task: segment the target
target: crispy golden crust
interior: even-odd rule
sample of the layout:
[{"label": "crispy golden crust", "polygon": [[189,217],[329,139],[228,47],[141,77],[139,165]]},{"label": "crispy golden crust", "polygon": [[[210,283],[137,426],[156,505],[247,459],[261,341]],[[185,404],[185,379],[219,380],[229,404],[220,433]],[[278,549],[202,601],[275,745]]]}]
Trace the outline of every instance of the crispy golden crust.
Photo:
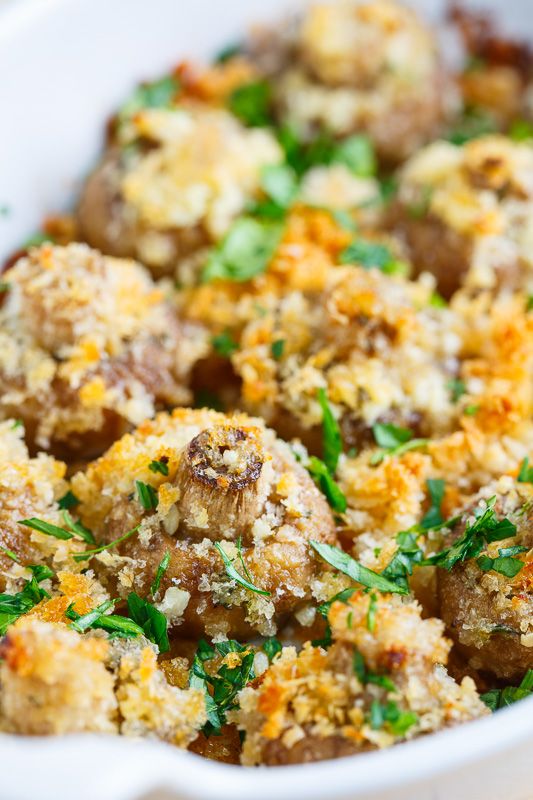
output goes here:
[{"label": "crispy golden crust", "polygon": [[156,406],[187,400],[189,396],[185,387],[189,367],[204,348],[202,333],[191,328],[183,329],[170,305],[142,267],[134,262],[106,258],[84,245],[74,244],[62,248],[45,245],[32,251],[7,272],[8,294],[0,310],[0,414],[22,416],[30,441],[40,447],[64,450],[67,455],[81,451],[85,457],[98,453],[111,441],[155,410]]},{"label": "crispy golden crust", "polygon": [[[145,594],[166,551],[170,553],[170,564],[164,576],[158,597],[161,607],[174,624],[182,623],[184,632],[249,636],[253,630],[268,634],[274,631],[281,616],[310,600],[310,583],[323,571],[309,551],[309,538],[335,543],[334,525],[328,506],[306,472],[296,462],[289,448],[261,423],[242,414],[229,417],[213,411],[176,409],[171,416],[164,414],[144,423],[136,432],[121,439],[106,454],[72,479],[74,491],[81,500],[80,514],[98,537],[110,542],[139,524],[140,532],[115,549],[96,557],[95,566],[103,580],[116,585],[121,595],[133,588]],[[252,583],[268,595],[260,595],[230,580],[213,542],[219,542],[237,570],[246,577],[236,544],[242,540],[242,555]],[[158,490],[157,511],[145,511],[135,496],[135,481],[143,481]],[[150,471],[149,463],[162,459],[168,468],[168,476]]]},{"label": "crispy golden crust", "polygon": [[186,747],[196,736],[206,719],[203,694],[197,690],[176,688],[168,683],[164,674],[158,668],[155,650],[143,640],[116,640],[112,644],[99,636],[81,635],[61,624],[25,617],[11,627],[1,646],[2,662],[0,669],[0,724],[3,730],[26,735],[55,735],[82,732],[117,733],[127,736],[160,738],[180,747]]},{"label": "crispy golden crust", "polygon": [[510,682],[519,681],[525,672],[533,666],[533,644],[531,578],[533,571],[531,560],[531,548],[533,544],[533,492],[529,484],[516,483],[510,478],[502,478],[499,482],[488,485],[464,513],[461,521],[452,532],[450,542],[455,540],[464,532],[466,521],[473,522],[472,512],[477,508],[485,508],[487,500],[496,496],[494,511],[498,519],[507,518],[516,526],[516,536],[492,543],[481,552],[496,559],[499,549],[518,546],[526,548],[526,552],[514,556],[525,563],[517,575],[511,578],[492,570],[482,571],[475,560],[459,563],[450,571],[440,569],[438,575],[438,591],[440,614],[453,638],[473,670],[481,670]]},{"label": "crispy golden crust", "polygon": [[57,501],[66,491],[67,485],[64,479],[66,468],[64,464],[41,452],[37,458],[30,458],[22,440],[23,428],[10,419],[0,424],[0,547],[8,549],[17,559],[16,563],[4,550],[0,550],[0,591],[17,587],[30,577],[28,571],[24,567],[30,564],[46,564],[57,570],[73,563],[71,555],[84,549],[84,543],[76,539],[60,540],[20,525],[20,521],[35,517],[57,526],[64,527]]},{"label": "crispy golden crust", "polygon": [[[374,622],[369,626],[368,618],[370,598],[369,594],[357,593],[346,603],[334,603],[329,614],[334,642],[328,651],[306,644],[299,654],[292,648],[285,648],[264,675],[256,688],[245,688],[241,694],[241,709],[236,715],[240,728],[246,732],[242,758],[244,764],[275,764],[314,761],[382,747],[485,714],[487,710],[477,695],[473,682],[467,677],[459,686],[447,673],[445,667],[450,643],[442,637],[443,624],[437,619],[421,619],[419,606],[414,602],[403,602],[396,596],[379,595],[376,601]],[[386,722],[380,725],[371,722],[370,709],[376,703],[394,702],[402,712],[411,714],[411,724],[401,731]],[[379,686],[360,677],[353,666],[356,652],[362,659],[368,671],[388,678],[396,688]]]},{"label": "crispy golden crust", "polygon": [[[224,109],[193,103],[169,110],[147,109],[138,112],[122,132],[120,141],[113,145],[87,183],[79,203],[78,218],[81,234],[89,243],[110,254],[138,258],[157,274],[173,273],[181,260],[223,236],[236,216],[243,212],[247,203],[258,195],[261,167],[281,162],[281,150],[270,133],[263,130],[248,130]],[[150,142],[150,148],[123,149],[133,142]]]},{"label": "crispy golden crust", "polygon": [[406,239],[416,272],[430,271],[436,276],[440,290],[447,298],[461,286],[493,289],[499,287],[528,289],[533,283],[530,241],[533,194],[533,153],[528,144],[513,142],[503,136],[492,135],[479,138],[460,146],[445,142],[436,142],[417,153],[402,167],[397,199],[392,211],[392,226]]},{"label": "crispy golden crust", "polygon": [[[381,156],[390,161],[400,161],[436,134],[453,98],[437,51],[436,40],[412,11],[390,0],[377,2],[325,4],[313,4],[296,27],[290,55],[276,79],[276,93],[280,116],[306,131],[324,127],[341,136],[361,131],[369,134]],[[279,31],[280,42],[287,33]]]}]

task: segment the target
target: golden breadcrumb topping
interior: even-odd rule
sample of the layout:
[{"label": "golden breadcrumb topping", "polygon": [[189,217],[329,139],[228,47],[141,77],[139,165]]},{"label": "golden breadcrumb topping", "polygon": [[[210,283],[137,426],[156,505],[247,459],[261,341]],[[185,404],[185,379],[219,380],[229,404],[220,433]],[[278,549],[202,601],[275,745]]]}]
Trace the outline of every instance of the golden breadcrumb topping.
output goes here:
[{"label": "golden breadcrumb topping", "polygon": [[[458,685],[445,670],[450,644],[443,636],[443,623],[436,619],[422,619],[420,607],[413,601],[403,601],[396,596],[381,595],[372,600],[370,595],[357,592],[345,603],[333,603],[329,615],[334,643],[327,651],[307,644],[298,655],[294,647],[286,647],[263,676],[258,686],[244,689],[241,694],[241,709],[236,715],[239,727],[246,733],[242,757],[243,764],[274,763],[291,759],[290,750],[300,748],[305,760],[319,760],[335,753],[343,754],[382,747],[489,713],[477,694],[473,681],[467,677]],[[373,620],[369,625],[369,606],[374,603]],[[384,709],[385,718],[378,716],[377,708]]]}]

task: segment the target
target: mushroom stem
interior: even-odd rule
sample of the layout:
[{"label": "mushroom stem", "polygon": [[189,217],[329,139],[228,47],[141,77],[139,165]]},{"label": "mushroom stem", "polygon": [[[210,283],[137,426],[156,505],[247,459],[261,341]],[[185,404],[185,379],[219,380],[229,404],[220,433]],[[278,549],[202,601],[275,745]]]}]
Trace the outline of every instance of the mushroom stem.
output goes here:
[{"label": "mushroom stem", "polygon": [[271,459],[263,448],[260,429],[253,427],[240,427],[229,424],[203,430],[189,443],[181,459],[175,479],[180,489],[180,498],[178,502],[180,517],[180,531],[190,535],[215,538],[237,539],[241,535],[250,534],[250,529],[254,521],[262,512],[269,490],[268,470],[264,466]]}]

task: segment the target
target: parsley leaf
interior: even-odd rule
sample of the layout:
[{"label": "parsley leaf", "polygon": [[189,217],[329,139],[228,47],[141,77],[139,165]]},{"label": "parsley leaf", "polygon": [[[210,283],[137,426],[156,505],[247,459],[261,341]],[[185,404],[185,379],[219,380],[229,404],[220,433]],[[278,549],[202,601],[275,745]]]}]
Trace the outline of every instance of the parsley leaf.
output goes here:
[{"label": "parsley leaf", "polygon": [[[257,587],[238,572],[234,566],[234,560],[230,559],[222,547],[221,542],[215,542],[214,545],[218,551],[223,561],[226,572],[229,578],[235,581],[248,590],[261,595],[270,596],[270,592]],[[246,572],[247,572],[242,556],[242,551],[239,549],[241,563],[242,563]]]},{"label": "parsley leaf", "polygon": [[296,175],[293,169],[289,166],[285,164],[279,164],[277,165],[268,165],[263,168],[261,174],[261,187],[267,196],[275,205],[282,212],[286,211],[292,204],[295,200],[298,188],[298,183]]},{"label": "parsley leaf", "polygon": [[119,121],[122,122],[130,118],[143,109],[162,108],[170,108],[179,90],[180,86],[179,82],[176,77],[170,75],[161,78],[152,82],[143,83],[136,88],[129,99],[125,102],[118,114]]},{"label": "parsley leaf", "polygon": [[168,461],[167,457],[163,456],[161,460],[153,460],[149,463],[148,468],[154,473],[158,473],[164,476],[168,476],[169,472]]},{"label": "parsley leaf", "polygon": [[92,556],[104,551],[110,549],[126,540],[136,533],[139,529],[141,525],[137,525],[117,539],[91,550],[87,550],[83,552],[73,555],[73,559],[78,562],[92,558]]},{"label": "parsley leaf", "polygon": [[341,264],[356,264],[366,269],[377,268],[385,274],[396,274],[400,272],[405,272],[404,266],[399,266],[401,263],[394,258],[389,248],[380,243],[365,239],[360,237],[356,239],[341,252],[339,258]]},{"label": "parsley leaf", "polygon": [[146,600],[142,599],[136,592],[131,592],[128,596],[127,600],[128,610],[131,617],[142,629],[146,637],[157,645],[160,653],[167,652],[170,648],[167,630],[167,620],[164,614]]},{"label": "parsley leaf", "polygon": [[373,730],[378,730],[386,726],[394,736],[404,736],[408,729],[418,722],[418,714],[408,711],[401,711],[395,702],[389,702],[383,706],[378,700],[374,700],[371,705],[370,716],[370,725]]},{"label": "parsley leaf", "polygon": [[517,479],[518,482],[525,483],[533,483],[533,467],[529,467],[529,458],[525,457],[521,463],[520,468]]},{"label": "parsley leaf", "polygon": [[0,595],[0,635],[4,635],[10,625],[44,599],[51,596],[38,584],[54,576],[54,574],[52,570],[46,566],[40,565],[28,566],[28,568],[32,573],[31,579],[26,582],[22,590],[13,595],[5,593]]},{"label": "parsley leaf", "polygon": [[441,479],[428,479],[426,483],[431,500],[431,505],[422,520],[421,524],[424,529],[430,529],[441,525],[444,521],[441,511],[441,508],[445,490],[445,481]]},{"label": "parsley leaf", "polygon": [[270,111],[272,95],[271,85],[265,80],[258,80],[243,85],[234,90],[230,96],[228,103],[229,108],[231,112],[247,125],[251,127],[262,127],[271,124],[271,115]]},{"label": "parsley leaf", "polygon": [[202,273],[202,281],[207,282],[217,279],[241,282],[246,281],[264,272],[273,256],[281,237],[282,231],[280,224],[267,221],[261,221],[248,217],[242,217],[235,222],[217,247],[212,249]]},{"label": "parsley leaf", "polygon": [[526,141],[533,138],[533,125],[529,120],[521,119],[517,119],[512,122],[507,135],[514,141],[519,142]]},{"label": "parsley leaf", "polygon": [[[200,640],[191,668],[189,682],[190,687],[199,689],[204,692],[208,720],[203,729],[205,735],[209,736],[213,732],[218,733],[226,721],[227,712],[237,707],[237,695],[255,676],[253,667],[254,653],[252,649],[233,640],[216,643],[211,646],[204,640]],[[205,663],[219,657],[225,658],[230,653],[238,653],[235,666],[231,666],[227,663],[223,663],[214,674],[206,668]]]},{"label": "parsley leaf", "polygon": [[168,550],[163,557],[158,567],[153,581],[150,588],[150,592],[152,596],[155,596],[159,590],[162,578],[165,572],[168,568],[170,561],[170,553]]},{"label": "parsley leaf", "polygon": [[459,400],[462,395],[466,393],[466,385],[461,379],[455,378],[447,382],[447,387],[450,391],[453,403],[455,403]]},{"label": "parsley leaf", "polygon": [[243,45],[240,43],[234,43],[226,46],[219,51],[215,56],[213,60],[214,64],[223,64],[235,57],[241,53],[243,49]]},{"label": "parsley leaf", "polygon": [[279,360],[282,358],[285,346],[285,339],[279,339],[272,342],[271,347],[271,352],[272,356],[275,360]]},{"label": "parsley leaf", "polygon": [[105,612],[114,607],[116,600],[108,600],[86,614],[80,615],[75,611],[72,603],[65,612],[65,616],[72,620],[70,627],[81,634],[90,629],[98,629],[106,631],[112,638],[134,638],[144,633],[143,628],[138,625],[132,620],[126,617],[112,614],[108,615]]},{"label": "parsley leaf", "polygon": [[263,642],[262,647],[263,651],[267,656],[270,663],[272,662],[276,655],[282,651],[282,645],[280,641],[275,637],[270,637]]},{"label": "parsley leaf", "polygon": [[397,691],[397,688],[393,682],[388,676],[380,675],[368,671],[362,654],[358,651],[354,651],[353,658],[353,666],[354,672],[362,685],[373,684],[392,692]]},{"label": "parsley leaf", "polygon": [[528,548],[520,546],[504,548],[498,549],[498,557],[492,558],[486,555],[482,555],[477,559],[477,563],[482,571],[494,571],[509,578],[514,578],[521,570],[525,566],[522,561],[514,556],[520,553],[527,552]]},{"label": "parsley leaf", "polygon": [[332,509],[338,513],[345,513],[347,506],[347,499],[342,491],[331,475],[326,464],[315,456],[311,456],[306,467],[309,472],[323,493]]},{"label": "parsley leaf", "polygon": [[158,502],[158,494],[156,489],[150,485],[138,480],[135,480],[135,485],[139,502],[145,510],[153,510],[157,508]]},{"label": "parsley leaf", "polygon": [[335,474],[338,463],[339,457],[342,452],[342,438],[339,425],[330,408],[325,389],[322,388],[318,390],[318,400],[322,410],[322,421],[323,433],[322,437],[323,453],[323,460],[331,475]]},{"label": "parsley leaf", "polygon": [[405,589],[389,580],[384,576],[365,567],[337,547],[324,543],[319,542],[314,540],[310,540],[311,547],[317,552],[319,556],[336,569],[367,588],[376,589],[382,592],[387,592],[403,594],[407,593]]},{"label": "parsley leaf", "polygon": [[238,349],[238,345],[228,330],[211,338],[211,343],[216,353],[224,358],[228,358]]},{"label": "parsley leaf", "polygon": [[333,150],[331,161],[334,163],[341,163],[345,165],[356,175],[360,177],[369,177],[375,175],[377,170],[377,163],[372,141],[368,136],[356,134],[348,137],[337,145]]},{"label": "parsley leaf", "polygon": [[68,540],[73,538],[73,534],[60,527],[37,518],[29,518],[31,519],[21,520],[17,523],[34,530],[61,540]]},{"label": "parsley leaf", "polygon": [[456,563],[465,561],[479,556],[485,544],[512,537],[516,534],[516,526],[507,518],[497,521],[493,507],[496,499],[494,496],[488,501],[485,509],[477,508],[474,512],[475,522],[467,524],[462,535],[448,548],[428,559],[428,563],[436,564],[444,569],[451,570]]},{"label": "parsley leaf", "polygon": [[509,686],[502,689],[493,689],[479,696],[482,700],[489,708],[493,712],[525,698],[531,695],[533,691],[533,670],[529,669],[525,674],[519,686],[515,687]]},{"label": "parsley leaf", "polygon": [[370,596],[369,604],[366,621],[367,628],[372,634],[375,629],[376,616],[377,610],[377,596],[373,593],[371,593]]},{"label": "parsley leaf", "polygon": [[58,502],[58,506],[60,510],[69,510],[75,507],[80,504],[80,501],[71,490],[68,490],[65,495],[60,498]]},{"label": "parsley leaf", "polygon": [[375,440],[381,449],[372,455],[370,459],[370,464],[374,466],[379,465],[386,455],[395,456],[403,455],[405,452],[427,446],[428,439],[418,438],[412,439],[413,435],[410,430],[392,425],[393,424],[377,423],[373,425],[372,429]]}]

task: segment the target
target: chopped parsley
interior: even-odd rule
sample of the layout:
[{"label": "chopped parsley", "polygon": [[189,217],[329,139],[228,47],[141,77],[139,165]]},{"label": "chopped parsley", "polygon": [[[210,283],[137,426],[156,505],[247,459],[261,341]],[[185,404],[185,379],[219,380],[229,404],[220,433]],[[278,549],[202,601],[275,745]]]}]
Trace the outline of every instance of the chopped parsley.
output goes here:
[{"label": "chopped parsley", "polygon": [[353,655],[353,668],[355,674],[362,685],[372,684],[393,692],[397,691],[397,688],[393,682],[388,676],[380,675],[370,672],[367,668],[363,656],[359,651],[355,651]]},{"label": "chopped parsley", "polygon": [[209,282],[216,279],[240,282],[246,281],[264,272],[273,256],[282,235],[282,227],[279,223],[268,221],[262,221],[249,217],[240,217],[231,227],[229,231],[219,244],[212,249],[202,273],[202,282]]},{"label": "chopped parsley", "polygon": [[31,236],[22,244],[22,249],[28,249],[32,247],[37,247],[43,244],[48,243],[54,243],[55,241],[51,235],[44,232],[37,232]]},{"label": "chopped parsley", "polygon": [[331,475],[335,474],[342,449],[342,438],[339,425],[330,408],[325,389],[320,388],[317,395],[322,411],[322,430],[323,460]]},{"label": "chopped parsley", "polygon": [[404,736],[409,729],[418,722],[418,715],[410,711],[402,711],[395,702],[388,702],[384,705],[375,699],[371,705],[369,721],[370,725],[373,730],[378,730],[385,727],[395,736]]},{"label": "chopped parsley", "polygon": [[464,408],[463,413],[468,416],[472,416],[476,415],[479,410],[479,405],[471,404],[469,405],[468,405]]},{"label": "chopped parsley", "polygon": [[[215,643],[211,646],[204,640],[200,640],[190,672],[189,685],[204,692],[207,716],[208,721],[202,730],[207,737],[212,733],[219,733],[221,728],[226,722],[228,711],[237,708],[237,695],[255,676],[253,665],[254,659],[254,653],[252,649],[233,640]],[[214,674],[206,666],[206,662],[212,661],[217,658],[225,659],[230,653],[237,653],[235,666],[231,666],[227,663],[222,663]]]},{"label": "chopped parsley", "polygon": [[513,140],[517,142],[527,141],[533,138],[533,125],[529,120],[521,119],[516,119],[511,124],[507,135]]},{"label": "chopped parsley", "polygon": [[377,610],[377,597],[373,591],[370,595],[369,605],[367,613],[366,622],[367,628],[372,634],[375,629],[376,616]]},{"label": "chopped parsley", "polygon": [[394,583],[407,593],[409,590],[409,578],[412,576],[414,567],[424,564],[424,554],[418,543],[418,538],[421,531],[414,529],[410,529],[397,534],[396,539],[397,545],[397,549],[386,568],[383,570],[382,575]]},{"label": "chopped parsley", "polygon": [[48,579],[53,577],[54,573],[48,566],[37,565],[27,567],[32,573],[31,579],[27,581],[21,591],[13,595],[5,593],[0,595],[0,635],[3,636],[6,632],[9,626],[29,611],[42,600],[51,596],[39,584]]},{"label": "chopped parsley", "polygon": [[238,345],[228,330],[211,338],[211,343],[216,353],[224,358],[230,358],[233,353],[238,349]]},{"label": "chopped parsley", "polygon": [[153,460],[149,463],[148,468],[154,473],[158,473],[164,476],[168,476],[169,472],[168,461],[168,457],[164,456],[159,460]]},{"label": "chopped parsley", "polygon": [[170,561],[170,553],[171,552],[167,551],[159,564],[153,581],[150,588],[150,592],[152,597],[156,595],[159,590],[162,578],[164,574],[168,568]]},{"label": "chopped parsley", "polygon": [[65,530],[60,527],[37,518],[29,518],[31,519],[21,520],[17,524],[23,525],[39,532],[61,540],[68,540],[73,538],[73,533]]},{"label": "chopped parsley", "polygon": [[361,177],[368,177],[374,175],[377,169],[377,163],[371,140],[367,136],[355,134],[339,143],[328,131],[321,131],[312,139],[305,142],[294,127],[285,124],[278,132],[279,141],[285,153],[287,163],[293,168],[297,175],[302,175],[311,168],[318,165],[344,164],[350,171]]},{"label": "chopped parsley", "polygon": [[345,512],[347,507],[347,500],[344,494],[332,476],[325,463],[315,456],[311,456],[308,461],[306,468],[313,478],[325,496],[331,508],[336,512],[341,514]]},{"label": "chopped parsley", "polygon": [[449,132],[445,138],[453,144],[458,145],[462,145],[471,140],[490,133],[494,133],[496,129],[494,118],[487,112],[480,108],[470,106],[464,109],[462,118],[458,123],[456,127]]},{"label": "chopped parsley", "polygon": [[139,529],[141,525],[137,525],[115,540],[100,546],[94,549],[84,551],[84,552],[73,555],[73,559],[78,562],[92,558],[95,555],[112,548],[126,540],[135,534]]},{"label": "chopped parsley", "polygon": [[517,481],[523,483],[533,483],[533,467],[529,467],[529,458],[525,457],[521,463],[519,472],[517,477]]},{"label": "chopped parsley", "polygon": [[463,534],[448,548],[428,559],[429,563],[435,564],[450,571],[456,563],[479,557],[486,544],[516,536],[516,526],[507,518],[498,521],[494,511],[494,505],[496,498],[492,497],[488,502],[485,509],[477,508],[474,512],[475,521],[471,524],[467,523]]},{"label": "chopped parsley", "polygon": [[271,347],[271,352],[272,356],[275,360],[279,360],[282,358],[285,346],[285,339],[279,339],[272,342]]},{"label": "chopped parsley", "polygon": [[274,204],[273,215],[277,214],[282,216],[295,200],[298,189],[298,180],[295,172],[291,167],[286,164],[281,164],[277,165],[268,165],[263,168],[261,174],[261,187],[269,200]]},{"label": "chopped parsley", "polygon": [[230,96],[228,104],[231,112],[247,125],[251,127],[263,127],[271,124],[271,108],[272,92],[270,84],[265,80],[258,80],[243,85],[234,90]]},{"label": "chopped parsley", "polygon": [[157,508],[158,502],[158,494],[156,489],[150,485],[138,480],[135,480],[135,485],[138,499],[140,503],[145,510],[153,510]]},{"label": "chopped parsley", "polygon": [[529,668],[518,687],[509,686],[504,688],[495,688],[479,696],[492,712],[510,705],[531,695],[533,691],[533,670]]},{"label": "chopped parsley", "polygon": [[[223,561],[226,572],[229,578],[250,591],[260,595],[270,596],[270,592],[257,587],[248,579],[242,576],[234,566],[234,560],[230,559],[226,552],[224,550],[220,542],[215,542],[214,545],[218,551]],[[248,578],[251,578],[245,565],[242,555],[242,550],[238,545],[238,557]]]},{"label": "chopped parsley", "polygon": [[413,438],[413,433],[408,429],[384,423],[375,423],[372,428],[374,439],[381,449],[372,455],[370,459],[370,464],[374,466],[380,464],[383,459],[386,455],[395,456],[403,455],[406,452],[426,446],[428,441],[427,439],[419,438]]},{"label": "chopped parsley", "polygon": [[445,481],[441,479],[428,479],[426,482],[431,501],[430,507],[423,518],[421,524],[424,529],[430,529],[435,528],[443,524],[444,520],[441,509],[445,491]]},{"label": "chopped parsley", "polygon": [[163,108],[171,108],[178,92],[179,92],[180,86],[178,79],[172,75],[168,75],[154,81],[140,84],[134,91],[128,100],[123,105],[118,114],[118,118],[119,122],[123,122],[133,116],[138,112],[144,109]]},{"label": "chopped parsley", "polygon": [[223,64],[242,53],[243,47],[242,43],[233,43],[226,46],[219,51],[215,56],[212,63],[219,64]]},{"label": "chopped parsley", "polygon": [[383,592],[387,592],[403,594],[407,593],[405,589],[388,579],[388,578],[365,567],[355,560],[350,556],[335,546],[313,540],[310,540],[311,547],[317,552],[319,556],[336,569],[367,588],[374,589]]},{"label": "chopped parsley", "polygon": [[375,175],[377,170],[377,163],[372,141],[368,136],[355,134],[334,146],[331,158],[332,163],[340,163],[345,165],[356,175],[360,177],[369,177]]},{"label": "chopped parsley", "polygon": [[272,662],[276,655],[282,651],[282,645],[280,641],[275,637],[270,637],[263,642],[262,647],[263,651],[267,656],[270,663]]},{"label": "chopped parsley", "polygon": [[98,629],[103,630],[110,634],[110,638],[135,638],[144,633],[143,628],[132,620],[123,616],[105,613],[113,608],[116,602],[115,600],[108,600],[103,603],[91,611],[83,615],[78,614],[74,609],[72,603],[65,612],[65,616],[72,621],[70,627],[80,633],[83,633],[90,629]]},{"label": "chopped parsley", "polygon": [[357,264],[365,269],[377,268],[385,274],[406,274],[406,265],[394,258],[389,248],[380,243],[358,237],[340,253],[339,259],[341,264]]},{"label": "chopped parsley", "polygon": [[59,499],[58,504],[59,509],[64,510],[69,510],[75,507],[80,504],[80,501],[71,490],[69,490]]},{"label": "chopped parsley", "polygon": [[486,555],[482,555],[478,557],[476,562],[482,571],[494,571],[509,578],[513,578],[523,569],[524,563],[518,558],[514,557],[521,553],[527,552],[528,548],[520,546],[504,548],[498,549],[498,557],[492,558]]},{"label": "chopped parsley", "polygon": [[131,592],[128,596],[127,600],[128,610],[132,619],[142,630],[147,638],[157,645],[160,653],[167,652],[170,648],[167,629],[168,624],[167,619],[164,614],[153,605],[146,600],[142,598],[135,592]]},{"label": "chopped parsley", "polygon": [[466,393],[466,385],[461,379],[455,378],[447,382],[447,387],[450,391],[452,400],[455,404],[460,398],[460,397]]}]

